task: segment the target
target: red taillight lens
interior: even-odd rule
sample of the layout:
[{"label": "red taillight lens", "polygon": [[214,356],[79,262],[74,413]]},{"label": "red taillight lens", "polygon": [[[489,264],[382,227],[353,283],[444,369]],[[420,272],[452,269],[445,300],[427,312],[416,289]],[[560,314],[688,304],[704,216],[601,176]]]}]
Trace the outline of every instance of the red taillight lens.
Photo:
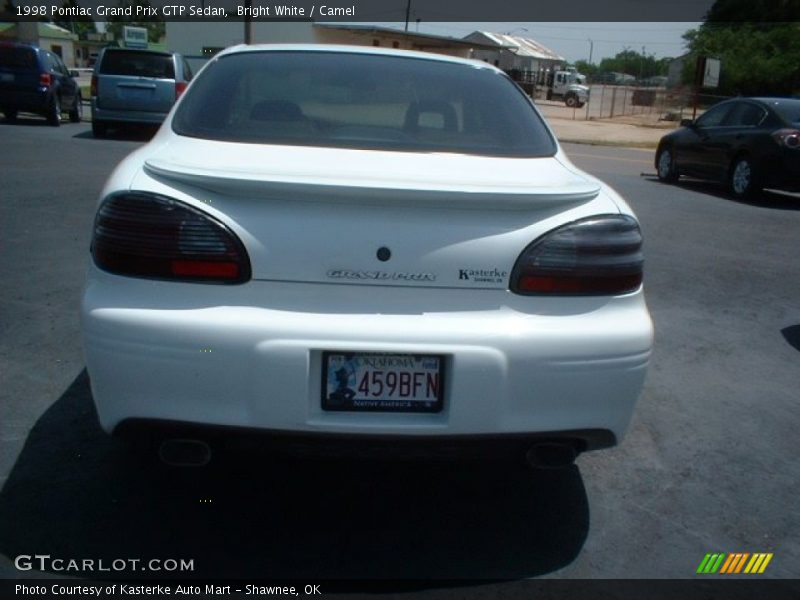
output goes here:
[{"label": "red taillight lens", "polygon": [[98,96],[98,82],[97,77],[94,73],[91,78],[90,89],[90,95],[94,97]]},{"label": "red taillight lens", "polygon": [[510,290],[515,293],[529,295],[545,294],[552,295],[615,295],[633,292],[641,286],[643,269],[642,238],[638,224],[634,218],[624,215],[601,215],[573,222],[549,232],[532,243],[519,257],[512,272]]},{"label": "red taillight lens", "polygon": [[207,214],[186,204],[163,196],[141,192],[128,192],[110,196],[102,204],[96,216],[91,252],[98,268],[117,274],[138,277],[214,283],[242,283],[250,279],[251,274],[248,256],[241,242],[226,226]]},{"label": "red taillight lens", "polygon": [[186,89],[189,83],[185,82],[176,82],[175,87],[176,101]]},{"label": "red taillight lens", "polygon": [[788,128],[784,128],[777,131],[772,134],[773,139],[779,144],[788,148],[796,149],[800,148],[800,130]]},{"label": "red taillight lens", "polygon": [[44,87],[48,87],[50,86],[52,82],[52,78],[50,74],[48,73],[41,73],[39,83],[40,81],[40,86]]}]

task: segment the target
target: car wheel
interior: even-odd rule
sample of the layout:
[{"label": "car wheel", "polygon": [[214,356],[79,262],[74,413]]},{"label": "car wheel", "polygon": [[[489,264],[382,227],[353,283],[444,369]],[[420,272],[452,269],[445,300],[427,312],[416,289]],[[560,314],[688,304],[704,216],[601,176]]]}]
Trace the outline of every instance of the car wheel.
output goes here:
[{"label": "car wheel", "polygon": [[49,124],[53,126],[59,126],[61,119],[61,106],[60,101],[57,95],[58,94],[54,94],[50,103],[47,115],[47,119]]},{"label": "car wheel", "polygon": [[565,101],[566,105],[571,108],[576,107],[578,103],[577,98],[573,95],[570,95],[566,96]]},{"label": "car wheel", "polygon": [[12,122],[16,120],[17,116],[17,110],[11,109],[7,109],[9,110],[3,110],[3,114],[4,114],[6,120]]},{"label": "car wheel", "polygon": [[678,180],[678,174],[675,168],[675,164],[673,152],[671,147],[664,147],[659,153],[656,161],[657,169],[657,175],[659,180],[666,183],[672,183]]},{"label": "car wheel", "polygon": [[729,185],[732,193],[737,199],[750,200],[756,199],[761,191],[756,170],[751,159],[746,156],[741,156],[735,159],[730,170]]},{"label": "car wheel", "polygon": [[92,122],[92,132],[94,137],[99,138],[104,138],[107,134],[107,124],[103,122],[94,120]]},{"label": "car wheel", "polygon": [[78,123],[82,120],[83,108],[82,98],[79,92],[76,98],[75,103],[73,109],[69,112],[69,116],[70,122],[74,123]]}]

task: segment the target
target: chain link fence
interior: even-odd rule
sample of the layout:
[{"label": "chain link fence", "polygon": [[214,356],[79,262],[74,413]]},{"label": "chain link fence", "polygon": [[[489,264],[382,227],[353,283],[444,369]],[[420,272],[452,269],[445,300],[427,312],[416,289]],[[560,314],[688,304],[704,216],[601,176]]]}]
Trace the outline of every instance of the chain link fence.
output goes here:
[{"label": "chain link fence", "polygon": [[696,103],[699,116],[705,109],[729,97],[709,94],[701,94],[696,97],[690,89],[684,88],[644,87],[621,85],[591,84],[588,103],[580,108],[567,108],[562,100],[546,100],[547,86],[526,81],[527,86],[522,86],[537,104],[565,108],[564,117],[578,120],[611,119],[621,117],[638,117],[644,121],[673,121],[678,122],[682,119],[694,117]]}]

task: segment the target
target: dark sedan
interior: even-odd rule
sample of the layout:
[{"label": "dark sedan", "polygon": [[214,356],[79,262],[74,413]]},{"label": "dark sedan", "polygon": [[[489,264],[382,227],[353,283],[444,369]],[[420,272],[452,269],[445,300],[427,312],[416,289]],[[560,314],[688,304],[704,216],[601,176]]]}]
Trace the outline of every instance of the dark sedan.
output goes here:
[{"label": "dark sedan", "polygon": [[658,179],[665,182],[673,182],[683,175],[726,183],[735,197],[742,199],[756,199],[765,188],[800,192],[800,99],[770,98],[734,98],[713,106],[696,120],[683,120],[679,129],[664,136],[660,141],[655,158]]}]

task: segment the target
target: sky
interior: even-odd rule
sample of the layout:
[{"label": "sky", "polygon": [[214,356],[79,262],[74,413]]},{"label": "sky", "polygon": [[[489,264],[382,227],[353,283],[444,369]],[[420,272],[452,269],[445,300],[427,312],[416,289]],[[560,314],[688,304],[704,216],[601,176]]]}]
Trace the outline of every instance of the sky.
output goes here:
[{"label": "sky", "polygon": [[[455,37],[460,38],[476,30],[504,33],[534,39],[564,57],[569,62],[588,59],[592,49],[592,62],[596,64],[603,58],[613,56],[627,48],[642,53],[658,58],[679,56],[686,51],[682,36],[687,30],[700,26],[699,22],[550,22],[543,23],[529,22],[491,22],[479,23],[459,22],[445,23],[433,22],[416,24],[412,21],[409,26],[409,31]],[[405,23],[376,23],[376,25],[389,26],[402,29]]]}]

